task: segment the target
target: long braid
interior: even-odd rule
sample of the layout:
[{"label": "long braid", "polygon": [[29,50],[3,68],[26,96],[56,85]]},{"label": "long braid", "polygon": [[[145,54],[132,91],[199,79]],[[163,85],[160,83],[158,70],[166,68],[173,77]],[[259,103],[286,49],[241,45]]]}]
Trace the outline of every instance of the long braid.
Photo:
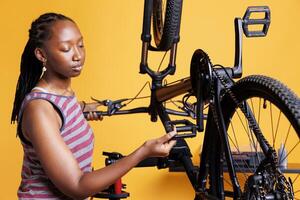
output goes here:
[{"label": "long braid", "polygon": [[32,22],[31,27],[29,31],[29,38],[22,54],[20,68],[20,73],[17,84],[16,89],[14,103],[11,118],[11,124],[18,120],[18,114],[21,107],[22,102],[27,94],[33,89],[38,82],[42,73],[43,63],[37,59],[34,52],[36,48],[43,47],[44,42],[49,39],[50,39],[51,35],[51,27],[56,21],[61,20],[68,20],[74,22],[73,20],[61,14],[53,13],[45,13],[39,17],[39,18]]}]

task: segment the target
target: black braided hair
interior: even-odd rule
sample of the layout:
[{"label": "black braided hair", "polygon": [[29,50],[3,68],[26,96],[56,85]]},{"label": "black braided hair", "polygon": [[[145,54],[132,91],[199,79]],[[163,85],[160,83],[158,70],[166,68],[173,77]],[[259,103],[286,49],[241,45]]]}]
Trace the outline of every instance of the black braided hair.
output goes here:
[{"label": "black braided hair", "polygon": [[18,114],[21,107],[22,102],[26,96],[38,82],[42,73],[42,69],[43,67],[42,62],[37,59],[34,52],[37,47],[42,47],[44,42],[49,39],[50,39],[51,35],[51,28],[53,24],[57,21],[62,20],[67,20],[71,21],[75,23],[72,19],[61,14],[53,13],[45,13],[38,18],[32,22],[31,27],[29,31],[29,38],[23,52],[21,57],[20,72],[16,88],[14,103],[11,118],[11,123],[18,121]]}]

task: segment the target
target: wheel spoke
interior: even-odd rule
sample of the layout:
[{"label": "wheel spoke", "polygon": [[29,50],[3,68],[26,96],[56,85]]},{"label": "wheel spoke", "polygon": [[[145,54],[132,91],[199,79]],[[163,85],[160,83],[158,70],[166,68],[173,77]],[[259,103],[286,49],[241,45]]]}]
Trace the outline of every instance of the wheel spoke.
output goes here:
[{"label": "wheel spoke", "polygon": [[237,111],[237,115],[246,133],[247,133],[247,131],[246,127],[243,122],[238,112]]},{"label": "wheel spoke", "polygon": [[248,126],[246,126],[247,130],[247,133],[246,131],[250,145],[250,151],[254,151],[252,149],[253,140],[251,139],[253,138],[251,132],[250,127],[249,129],[249,124],[248,120],[246,116],[244,116],[246,125]]},{"label": "wheel spoke", "polygon": [[300,174],[298,174],[292,182],[293,185],[298,178]]},{"label": "wheel spoke", "polygon": [[[238,141],[236,136],[236,132],[232,123],[230,123],[231,128],[234,136],[234,140],[236,141],[233,141],[232,137],[229,135],[228,134],[229,139],[236,149],[239,155],[240,153],[241,155],[240,147],[239,149]],[[247,162],[245,160],[241,161],[243,162],[245,167],[246,167],[254,173],[253,169],[251,169]],[[236,161],[234,161],[236,165],[240,170],[242,169]],[[243,174],[246,180],[249,177],[244,173]]]},{"label": "wheel spoke", "polygon": [[166,51],[163,56],[160,63],[158,68],[157,71],[158,72],[159,72],[163,62],[167,53],[167,51]]},{"label": "wheel spoke", "polygon": [[272,135],[272,139],[273,143],[272,144],[273,148],[275,148],[275,137],[274,132],[273,121],[273,117],[272,106],[271,102],[269,102],[270,104],[270,110],[269,108],[270,115],[271,129]]},{"label": "wheel spoke", "polygon": [[[237,150],[238,154],[241,154],[241,150],[240,152],[238,145],[235,145],[231,137],[229,136],[228,136],[230,140]],[[244,162],[245,167],[247,167],[250,171],[251,169],[253,174],[254,173],[253,169],[250,168],[248,164],[245,160],[241,161]],[[241,170],[245,168],[243,167],[242,167],[234,160],[233,160],[236,164],[237,167],[239,167],[237,168]],[[245,177],[246,179],[247,177],[245,173],[243,173]]]},{"label": "wheel spoke", "polygon": [[[238,151],[239,151],[238,146],[239,146],[238,143],[235,130],[231,122],[230,121],[230,125],[234,136],[235,142],[236,143],[232,142],[234,144],[236,144],[235,147],[237,150]],[[230,135],[228,135],[230,138],[231,139]]]},{"label": "wheel spoke", "polygon": [[[291,124],[290,124],[288,129],[287,132],[285,140],[283,145],[283,149],[285,149],[286,148],[287,140],[289,136],[291,128]],[[281,162],[281,161],[285,159],[282,159],[283,153],[283,151],[281,151],[279,157],[278,155],[279,161],[280,164]]]},{"label": "wheel spoke", "polygon": [[261,98],[259,98],[259,104],[258,117],[258,124],[260,124],[260,120],[261,108]]},{"label": "wheel spoke", "polygon": [[254,100],[250,99],[250,102],[252,110],[254,116],[255,118],[255,112],[254,108],[253,101]]},{"label": "wheel spoke", "polygon": [[251,143],[252,144],[254,143],[250,141],[252,140],[251,139],[250,134],[252,134],[248,132],[250,132],[249,129],[248,121],[246,117],[247,116],[243,116],[245,117],[245,120],[247,125],[244,124],[242,119],[239,113],[240,112],[236,112],[239,119],[247,135],[250,142],[250,147],[252,151]]},{"label": "wheel spoke", "polygon": [[225,182],[232,187],[232,185],[230,181],[226,179],[224,179]]},{"label": "wheel spoke", "polygon": [[[261,104],[262,99],[260,97],[259,99],[258,112],[258,119],[257,123],[260,124],[261,110],[262,105]],[[256,140],[256,146],[258,146],[258,140]],[[258,157],[259,161],[260,163],[260,157]]]},{"label": "wheel spoke", "polygon": [[293,147],[287,154],[284,158],[279,161],[281,161],[285,160],[294,149],[299,145],[300,141],[299,139],[297,143],[297,144],[293,146]]},{"label": "wheel spoke", "polygon": [[281,117],[282,112],[280,110],[279,115],[277,121],[275,133],[275,137],[273,143],[273,145],[276,141],[278,131],[279,125],[279,124]]}]

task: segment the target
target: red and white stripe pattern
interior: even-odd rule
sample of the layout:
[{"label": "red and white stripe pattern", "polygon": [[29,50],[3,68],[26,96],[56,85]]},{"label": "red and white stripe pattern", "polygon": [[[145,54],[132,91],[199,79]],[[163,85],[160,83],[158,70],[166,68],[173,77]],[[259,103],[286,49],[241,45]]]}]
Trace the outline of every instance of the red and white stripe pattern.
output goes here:
[{"label": "red and white stripe pattern", "polygon": [[[84,117],[80,106],[75,96],[64,96],[41,92],[31,92],[26,97],[23,102],[18,119],[21,119],[22,113],[27,103],[35,99],[43,99],[50,102],[60,113],[63,123],[61,130],[61,136],[73,154],[77,161],[80,168],[83,172],[90,172],[92,168],[91,167],[92,158],[94,143],[94,136],[91,128]],[[21,200],[37,199],[66,200],[71,199],[58,190],[45,173],[38,159],[35,151],[32,145],[22,142],[24,153],[22,171],[22,180],[18,192],[18,198]]]}]

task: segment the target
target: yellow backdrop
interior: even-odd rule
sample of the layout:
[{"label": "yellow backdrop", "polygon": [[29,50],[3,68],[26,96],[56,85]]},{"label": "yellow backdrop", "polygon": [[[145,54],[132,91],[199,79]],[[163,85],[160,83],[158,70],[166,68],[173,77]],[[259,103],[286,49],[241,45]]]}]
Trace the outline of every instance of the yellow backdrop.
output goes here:
[{"label": "yellow backdrop", "polygon": [[[81,76],[73,81],[73,86],[79,99],[88,101],[91,96],[101,99],[115,99],[125,97],[133,97],[149,78],[138,73],[141,50],[141,43],[140,38],[142,26],[143,0],[89,0],[85,1],[63,0],[48,0],[38,1],[34,0],[18,1],[0,0],[0,7],[0,36],[1,40],[0,51],[1,62],[0,85],[1,89],[0,108],[0,128],[1,132],[0,147],[1,154],[0,159],[0,199],[16,199],[16,191],[19,183],[22,159],[22,149],[19,141],[16,137],[16,126],[10,124],[10,118],[16,83],[19,72],[20,57],[28,36],[28,31],[31,21],[44,12],[59,12],[71,17],[77,22],[83,34],[87,51],[87,58],[84,71]],[[300,1],[296,0],[281,1],[251,0],[229,0],[225,1],[213,0],[189,0],[184,2],[181,29],[181,40],[178,47],[177,66],[176,75],[168,78],[168,82],[188,76],[191,56],[195,49],[201,48],[208,52],[213,63],[221,63],[227,66],[233,65],[234,45],[234,38],[233,19],[238,16],[242,17],[247,6],[256,5],[267,5],[271,8],[272,18],[269,34],[266,38],[244,39],[244,75],[251,74],[264,74],[279,79],[285,83],[299,95],[300,91],[299,82],[300,23],[299,18]],[[127,155],[147,139],[160,136],[165,132],[160,123],[152,123],[147,115],[137,115],[133,116],[106,117],[103,122],[91,122],[96,136],[96,144],[93,164],[95,168],[103,167],[104,161],[101,151],[117,151]],[[130,199],[142,200],[165,199],[179,200],[184,199],[192,199],[193,195],[192,189],[185,175],[181,173],[169,173],[165,170],[158,170],[154,168],[147,169],[134,169],[124,179],[131,194]],[[150,56],[150,65],[157,69],[161,55]],[[199,152],[199,141],[192,139],[188,142],[191,144],[193,153]],[[141,95],[149,95],[148,90]]]}]

